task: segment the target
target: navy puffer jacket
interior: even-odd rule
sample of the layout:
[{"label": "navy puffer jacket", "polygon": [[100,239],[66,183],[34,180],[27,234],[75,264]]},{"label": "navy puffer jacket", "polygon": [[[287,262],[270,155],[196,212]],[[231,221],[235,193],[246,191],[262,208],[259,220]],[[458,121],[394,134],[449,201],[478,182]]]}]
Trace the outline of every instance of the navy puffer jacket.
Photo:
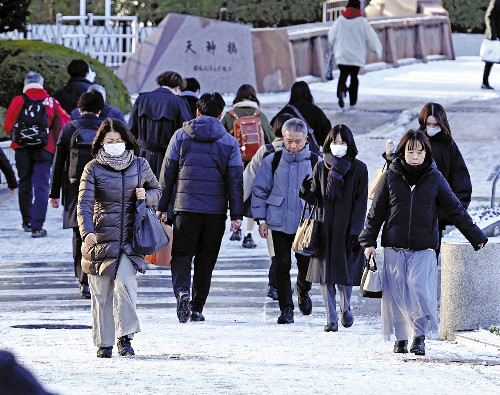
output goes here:
[{"label": "navy puffer jacket", "polygon": [[130,259],[137,270],[143,273],[147,270],[142,256],[133,252],[131,247],[133,238],[134,218],[136,203],[136,197],[135,190],[138,186],[138,172],[137,159],[142,160],[142,180],[143,186],[146,190],[146,203],[148,207],[156,205],[160,194],[160,186],[147,161],[142,158],[136,158],[126,169],[119,171],[93,160],[86,165],[80,183],[77,214],[78,223],[82,240],[90,233],[95,233],[97,240],[97,244],[89,249],[84,242],[82,246],[82,270],[89,274],[115,277],[118,269],[120,253],[123,251]]},{"label": "navy puffer jacket", "polygon": [[171,140],[166,153],[160,177],[160,182],[163,187],[158,210],[167,213],[168,204],[173,193],[175,183],[177,182],[177,189],[174,204],[174,213],[185,212],[225,215],[229,204],[231,219],[243,219],[243,168],[239,145],[236,139],[227,132],[218,118],[202,115],[193,120],[185,123],[181,129],[177,130]]},{"label": "navy puffer jacket", "polygon": [[91,84],[86,78],[82,77],[71,77],[67,84],[65,86],[58,89],[53,96],[60,104],[67,113],[69,114],[77,107],[77,103],[81,95],[86,92],[88,88]]},{"label": "navy puffer jacket", "polygon": [[409,184],[399,158],[395,158],[376,187],[374,198],[365,223],[365,228],[361,233],[359,239],[363,247],[377,246],[377,237],[383,223],[381,243],[382,247],[393,247],[413,250],[436,249],[438,245],[438,209],[442,209],[450,220],[462,233],[476,250],[479,243],[486,243],[487,239],[483,232],[475,225],[465,209],[452,191],[447,181],[437,169],[434,160],[412,189]]}]

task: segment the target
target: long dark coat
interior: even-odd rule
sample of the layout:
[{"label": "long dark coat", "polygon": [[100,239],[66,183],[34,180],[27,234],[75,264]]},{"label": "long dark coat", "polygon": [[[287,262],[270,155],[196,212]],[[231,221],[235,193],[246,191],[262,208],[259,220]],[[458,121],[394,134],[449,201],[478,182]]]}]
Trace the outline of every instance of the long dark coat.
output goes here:
[{"label": "long dark coat", "polygon": [[362,229],[366,214],[368,193],[368,172],[365,163],[355,159],[351,167],[344,177],[341,195],[336,197],[334,202],[326,198],[326,192],[328,171],[325,167],[324,162],[320,162],[315,166],[312,176],[313,180],[310,192],[305,198],[310,203],[314,203],[314,198],[318,201],[317,218],[324,223],[321,229],[320,250],[320,255],[311,258],[306,279],[311,282],[318,283],[349,285],[359,285],[364,263],[363,249],[358,245],[354,251],[349,248],[349,240],[351,235],[359,235]]},{"label": "long dark coat", "polygon": [[[59,199],[62,190],[62,205],[64,206],[63,217],[63,229],[74,228],[78,227],[77,218],[77,206],[80,181],[70,182],[67,171],[69,164],[71,140],[77,129],[71,122],[64,126],[57,143],[53,164],[50,187],[49,197]],[[95,129],[96,133],[103,121],[94,114],[88,113],[81,115],[78,119],[81,127],[87,129]]]}]

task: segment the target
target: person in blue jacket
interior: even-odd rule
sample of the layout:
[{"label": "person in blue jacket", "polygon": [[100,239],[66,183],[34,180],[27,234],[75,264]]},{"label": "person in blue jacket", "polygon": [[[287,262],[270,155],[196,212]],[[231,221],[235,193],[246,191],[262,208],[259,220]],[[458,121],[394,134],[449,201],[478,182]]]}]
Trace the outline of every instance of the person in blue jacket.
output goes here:
[{"label": "person in blue jacket", "polygon": [[[167,149],[160,177],[162,192],[157,215],[166,222],[170,200],[174,198],[173,211],[173,240],[171,266],[173,291],[177,301],[177,315],[180,322],[195,321],[204,321],[203,309],[210,290],[212,274],[218,256],[225,227],[228,205],[231,217],[231,232],[240,228],[244,212],[243,203],[243,166],[238,141],[226,131],[220,120],[225,104],[221,95],[216,92],[203,94],[197,102],[197,116],[194,120],[187,122],[174,133]],[[191,284],[191,266],[194,256],[194,269],[191,302],[189,291]],[[177,183],[177,191],[173,193]]]}]

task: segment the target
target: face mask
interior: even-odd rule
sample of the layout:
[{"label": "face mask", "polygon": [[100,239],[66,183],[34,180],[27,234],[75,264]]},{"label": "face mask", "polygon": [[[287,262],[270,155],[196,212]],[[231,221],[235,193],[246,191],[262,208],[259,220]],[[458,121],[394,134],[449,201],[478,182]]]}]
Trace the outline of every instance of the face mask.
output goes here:
[{"label": "face mask", "polygon": [[330,146],[331,152],[334,156],[338,157],[342,157],[346,155],[347,151],[347,145],[339,145],[331,143]]},{"label": "face mask", "polygon": [[426,129],[426,131],[429,137],[432,137],[439,133],[441,130],[441,128],[439,127],[431,127],[427,126]]},{"label": "face mask", "polygon": [[86,77],[87,80],[92,83],[94,82],[96,77],[96,73],[89,67],[89,69],[88,73]]},{"label": "face mask", "polygon": [[115,143],[113,144],[104,144],[104,150],[108,155],[113,156],[118,156],[122,154],[125,150],[125,143]]}]

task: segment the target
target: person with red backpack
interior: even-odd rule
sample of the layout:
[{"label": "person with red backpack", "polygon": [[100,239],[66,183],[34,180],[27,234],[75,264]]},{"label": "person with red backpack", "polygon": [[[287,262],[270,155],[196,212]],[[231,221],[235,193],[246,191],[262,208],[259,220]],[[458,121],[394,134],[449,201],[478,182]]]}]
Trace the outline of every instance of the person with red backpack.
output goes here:
[{"label": "person with red backpack", "polygon": [[63,196],[62,202],[64,206],[63,223],[63,229],[73,228],[73,252],[75,276],[79,279],[80,296],[87,299],[91,297],[89,288],[88,277],[81,267],[82,253],[81,254],[82,241],[77,220],[77,207],[80,181],[85,165],[92,160],[91,147],[97,132],[103,121],[99,116],[104,107],[104,99],[101,93],[97,91],[91,91],[83,94],[77,103],[80,117],[64,126],[58,141],[54,159],[49,198],[49,205],[54,208],[58,208],[61,192]]},{"label": "person with red backpack", "polygon": [[4,125],[4,129],[12,138],[12,147],[15,151],[15,157],[19,180],[19,204],[22,217],[22,227],[26,232],[30,232],[33,238],[45,237],[47,233],[43,226],[45,221],[48,202],[50,170],[57,141],[62,128],[69,120],[69,116],[55,99],[49,96],[43,88],[44,79],[40,74],[31,71],[25,76],[23,94],[15,97],[10,104],[7,111]]},{"label": "person with red backpack", "polygon": [[[235,98],[233,101],[233,109],[227,112],[222,120],[225,129],[237,139],[239,143],[244,167],[248,165],[261,146],[272,143],[275,139],[274,131],[265,115],[259,109],[260,103],[256,95],[256,91],[254,87],[248,84],[244,84],[238,90]],[[242,244],[244,248],[255,248],[256,244],[252,237],[251,231],[255,228],[255,223],[249,214],[247,225],[248,234],[245,236]],[[240,228],[230,236],[230,241],[240,241],[242,237]]]}]

